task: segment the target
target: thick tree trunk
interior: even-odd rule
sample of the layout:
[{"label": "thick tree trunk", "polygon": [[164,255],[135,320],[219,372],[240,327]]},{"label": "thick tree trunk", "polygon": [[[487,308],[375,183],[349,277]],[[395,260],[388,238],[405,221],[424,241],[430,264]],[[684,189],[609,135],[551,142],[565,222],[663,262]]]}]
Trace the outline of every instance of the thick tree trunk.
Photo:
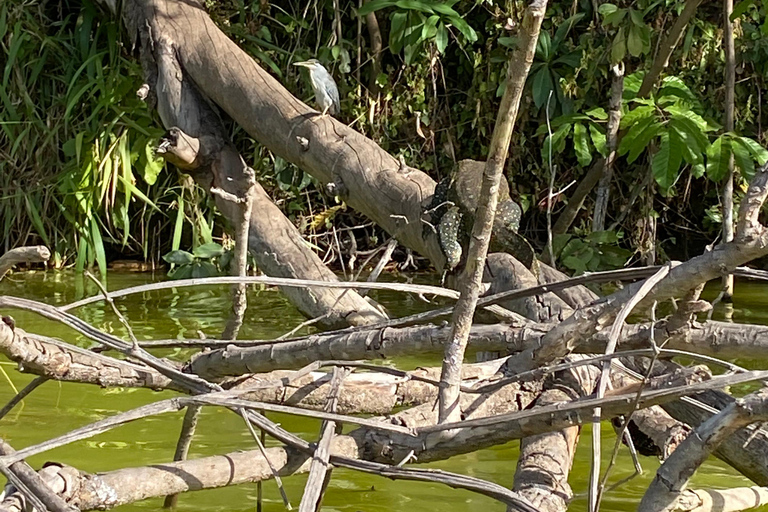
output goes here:
[{"label": "thick tree trunk", "polygon": [[[192,175],[203,187],[214,193],[218,208],[237,230],[242,223],[243,201],[250,201],[249,247],[259,267],[268,275],[275,277],[288,277],[335,281],[336,277],[307,245],[296,228],[274,204],[260,185],[253,183],[253,173],[230,142],[217,115],[201,95],[183,63],[183,42],[173,29],[177,26],[159,14],[147,16],[137,25],[141,40],[142,60],[151,90],[155,92],[158,111],[169,133],[159,147],[159,152],[178,167]],[[284,292],[296,307],[309,318],[321,318],[320,324],[330,327],[371,323],[382,320],[384,316],[354,291],[333,290],[326,288],[283,288]],[[139,17],[138,4],[125,6],[127,19],[139,22],[131,13]],[[187,4],[183,4],[193,12],[200,12]],[[174,1],[163,6],[178,5]]]},{"label": "thick tree trunk", "polygon": [[410,172],[400,172],[400,163],[372,141],[331,117],[323,117],[293,96],[275,79],[256,64],[254,60],[218,29],[197,1],[130,0],[125,3],[123,15],[129,33],[136,34],[148,21],[152,26],[154,35],[170,40],[184,72],[199,89],[258,141],[276,154],[300,167],[324,184],[334,183],[347,204],[366,215],[405,245],[428,257],[438,268],[442,268],[445,260],[436,235],[429,230],[424,233],[421,219],[422,209],[431,199],[435,184],[427,175],[414,169]]}]

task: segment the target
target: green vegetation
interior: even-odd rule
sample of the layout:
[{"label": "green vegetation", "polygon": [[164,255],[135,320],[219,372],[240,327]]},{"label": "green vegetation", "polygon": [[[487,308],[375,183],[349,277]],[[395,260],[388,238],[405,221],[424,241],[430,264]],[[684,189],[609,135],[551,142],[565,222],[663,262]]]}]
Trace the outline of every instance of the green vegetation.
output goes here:
[{"label": "green vegetation", "polygon": [[[583,178],[589,166],[604,155],[611,64],[622,63],[626,71],[620,139],[608,212],[609,232],[589,233],[591,197],[570,233],[555,244],[560,264],[575,271],[620,266],[635,252],[646,250],[643,218],[658,219],[653,247],[662,257],[698,251],[717,237],[722,217],[718,192],[732,154],[738,171],[735,205],[756,165],[767,162],[768,113],[761,106],[768,76],[768,1],[744,0],[734,8],[737,65],[735,132],[723,130],[725,90],[721,3],[699,5],[653,92],[643,99],[636,93],[659,48],[659,41],[686,3],[679,0],[640,0],[598,4],[582,1],[550,4],[519,117],[506,173],[513,197],[525,210],[520,232],[541,249],[546,241],[545,209],[536,206],[547,193],[551,164],[557,171],[556,190]],[[0,102],[0,221],[6,247],[41,242],[53,249],[55,266],[105,266],[119,256],[157,260],[171,251],[194,250],[218,240],[226,247],[223,225],[203,192],[173,172],[164,172],[152,149],[162,131],[159,119],[135,94],[142,84],[141,67],[119,22],[90,0],[6,0],[0,3],[0,44],[2,48]],[[311,97],[309,85],[289,63],[316,56],[334,74],[342,93],[342,119],[438,181],[452,169],[454,159],[484,159],[495,121],[509,48],[514,46],[520,2],[485,0],[373,0],[360,7],[357,2],[333,2],[206,1],[206,6],[220,28],[302,99]],[[274,156],[234,126],[232,136],[270,194],[321,250],[333,243],[328,227],[363,223],[353,211],[340,211],[302,170]],[[378,57],[372,55],[364,17],[371,13],[377,17],[386,46]],[[382,236],[371,226],[358,232],[360,250]]]}]

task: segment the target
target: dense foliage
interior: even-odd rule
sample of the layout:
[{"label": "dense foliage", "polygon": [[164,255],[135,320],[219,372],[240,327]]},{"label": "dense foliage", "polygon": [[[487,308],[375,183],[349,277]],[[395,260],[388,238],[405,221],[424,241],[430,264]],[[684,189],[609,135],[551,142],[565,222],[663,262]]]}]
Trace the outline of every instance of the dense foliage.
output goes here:
[{"label": "dense foliage", "polygon": [[[636,98],[637,90],[659,47],[659,41],[685,5],[680,0],[641,0],[597,4],[583,0],[550,4],[521,111],[506,171],[513,197],[525,210],[521,232],[540,248],[546,240],[545,199],[551,170],[556,169],[555,191],[581,179],[590,165],[604,153],[611,64],[622,63],[626,72],[619,152],[608,214],[608,231],[590,235],[590,201],[570,232],[555,241],[560,265],[580,271],[623,265],[635,253],[651,250],[661,255],[684,257],[716,239],[722,220],[718,189],[732,153],[737,171],[736,202],[754,168],[768,159],[765,149],[768,115],[761,107],[768,73],[768,6],[752,0],[737,3],[734,13],[737,57],[735,132],[723,130],[724,96],[723,8],[719,2],[703,2],[688,26],[654,91],[646,98]],[[118,22],[89,0],[6,0],[0,3],[0,43],[4,57],[0,103],[0,227],[4,228],[6,247],[43,241],[55,250],[56,265],[100,265],[120,255],[156,260],[171,250],[192,249],[220,238],[224,227],[202,192],[174,172],[163,171],[152,150],[162,125],[134,93],[142,84],[140,66]],[[485,158],[522,3],[485,0],[375,0],[365,3],[324,0],[316,2],[206,1],[206,8],[227,34],[304,101],[312,100],[308,80],[290,63],[315,56],[331,70],[341,89],[343,120],[437,180],[450,172],[456,159]],[[270,153],[233,125],[231,135],[280,206],[323,252],[333,245],[332,226],[364,226],[354,231],[359,249],[379,243],[376,228],[321,193],[306,173]],[[376,16],[385,43],[380,55],[372,54],[366,17]],[[658,220],[654,243],[648,244],[647,218]],[[566,200],[571,188],[558,196]]]}]

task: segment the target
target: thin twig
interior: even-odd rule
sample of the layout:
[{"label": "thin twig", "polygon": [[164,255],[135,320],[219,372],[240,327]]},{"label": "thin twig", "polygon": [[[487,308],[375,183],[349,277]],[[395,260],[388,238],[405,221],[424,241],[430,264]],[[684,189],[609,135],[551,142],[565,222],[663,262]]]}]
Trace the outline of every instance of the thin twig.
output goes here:
[{"label": "thin twig", "polygon": [[38,387],[50,379],[44,376],[38,376],[14,396],[0,411],[0,420],[8,414],[13,408]]}]

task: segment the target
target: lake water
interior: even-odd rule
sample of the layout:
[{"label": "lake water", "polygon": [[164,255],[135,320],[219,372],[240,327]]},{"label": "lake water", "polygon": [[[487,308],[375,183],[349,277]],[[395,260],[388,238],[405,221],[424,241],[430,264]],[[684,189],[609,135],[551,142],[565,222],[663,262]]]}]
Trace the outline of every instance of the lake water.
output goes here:
[{"label": "lake water", "polygon": [[[119,412],[173,396],[171,392],[156,392],[140,389],[103,389],[88,385],[47,382],[0,422],[0,435],[18,450]],[[336,468],[323,504],[323,511],[368,512],[432,512],[438,507],[443,512],[504,511],[504,507],[496,501],[465,491],[425,483],[396,481]],[[229,286],[166,290],[116,299],[139,339],[196,338],[199,331],[216,338],[224,327],[230,306]],[[31,458],[29,462],[36,468],[48,460],[60,461],[92,473],[127,467],[172,461],[183,412],[138,421],[84,441],[76,443]],[[13,295],[61,305],[99,293],[95,285],[81,276],[66,272],[15,273],[0,282],[0,295]],[[225,409],[207,408],[203,411],[190,453],[190,458],[256,448],[241,419]],[[239,337],[264,339],[280,336],[304,320],[278,291],[250,288],[246,321]],[[518,452],[518,441],[424,466],[480,477],[508,487],[512,484]],[[257,495],[255,483],[228,488],[181,494],[177,508],[184,511],[227,512],[255,510]],[[660,463],[648,457],[640,459],[645,472],[604,497],[602,511],[634,511]],[[752,283],[737,283],[733,321],[768,324],[768,287]],[[720,488],[751,485],[749,481],[715,458],[701,468],[693,480],[693,487]],[[81,336],[65,327],[22,311],[0,311],[13,316],[21,329],[58,338],[84,346],[90,346]],[[576,494],[584,493],[588,485],[590,457],[590,430],[585,427],[569,480]],[[111,310],[101,302],[73,311],[77,315],[105,331],[125,337],[125,330]],[[372,291],[372,297],[385,305],[393,316],[402,316],[432,307],[409,295]],[[0,406],[34,378],[16,371],[15,365],[0,356]],[[320,422],[271,414],[271,418],[307,440],[316,440]],[[114,290],[151,282],[158,279],[150,274],[109,274],[108,288]],[[264,511],[285,511],[274,482],[264,482]],[[306,474],[284,478],[284,486],[295,508],[300,502]],[[624,447],[610,481],[617,481],[633,473],[633,465]],[[162,510],[162,499],[153,499],[119,508],[120,512]],[[397,360],[398,367],[439,366],[439,357]],[[605,462],[610,456],[615,438],[610,427],[603,425]],[[156,354],[185,360],[189,354],[168,348]],[[575,498],[569,510],[587,510],[584,496]],[[765,361],[738,361],[750,367],[768,367]]]}]

